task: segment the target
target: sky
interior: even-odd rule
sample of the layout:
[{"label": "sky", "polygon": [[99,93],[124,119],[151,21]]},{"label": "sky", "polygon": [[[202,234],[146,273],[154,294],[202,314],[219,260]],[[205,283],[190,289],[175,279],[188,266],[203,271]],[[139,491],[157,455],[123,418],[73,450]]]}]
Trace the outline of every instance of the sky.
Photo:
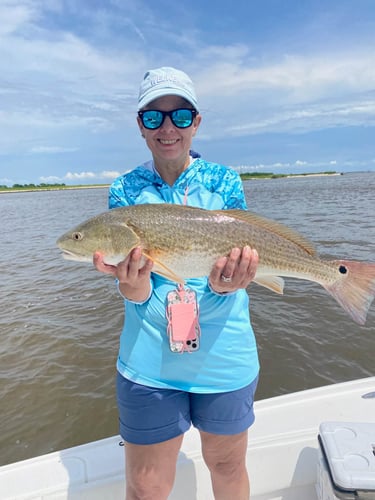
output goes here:
[{"label": "sky", "polygon": [[231,166],[239,171],[286,173],[331,171],[375,171],[375,0],[192,0],[188,2],[162,0],[0,0],[0,185],[52,183],[79,184],[109,183],[116,177],[151,158],[136,123],[136,111],[139,85],[147,69],[171,65],[187,72],[194,81],[202,115],[202,123],[192,146],[207,160]]}]

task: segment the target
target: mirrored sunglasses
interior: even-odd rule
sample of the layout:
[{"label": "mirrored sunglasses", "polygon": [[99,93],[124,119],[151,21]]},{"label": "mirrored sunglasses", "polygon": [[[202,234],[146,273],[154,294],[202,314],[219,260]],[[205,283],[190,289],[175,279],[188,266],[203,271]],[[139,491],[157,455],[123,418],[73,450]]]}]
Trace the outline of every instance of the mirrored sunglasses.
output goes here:
[{"label": "mirrored sunglasses", "polygon": [[151,110],[139,111],[138,114],[142,122],[143,126],[147,129],[153,130],[161,127],[167,115],[170,118],[174,126],[181,129],[190,127],[192,124],[195,117],[198,113],[195,109],[183,108],[179,108],[174,110],[169,111]]}]

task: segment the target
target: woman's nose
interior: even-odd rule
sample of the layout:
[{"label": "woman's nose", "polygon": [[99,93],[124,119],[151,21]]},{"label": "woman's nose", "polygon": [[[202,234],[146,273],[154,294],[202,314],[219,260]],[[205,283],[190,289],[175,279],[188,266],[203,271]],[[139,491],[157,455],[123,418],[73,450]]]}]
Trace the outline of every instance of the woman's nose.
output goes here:
[{"label": "woman's nose", "polygon": [[171,116],[165,116],[163,123],[160,128],[165,129],[169,129],[173,128],[174,129],[175,127],[170,117]]}]

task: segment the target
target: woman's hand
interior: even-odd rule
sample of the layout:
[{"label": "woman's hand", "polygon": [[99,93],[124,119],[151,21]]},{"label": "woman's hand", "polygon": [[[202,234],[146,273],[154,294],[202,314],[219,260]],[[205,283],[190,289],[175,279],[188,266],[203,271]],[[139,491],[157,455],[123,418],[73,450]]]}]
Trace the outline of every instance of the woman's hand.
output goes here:
[{"label": "woman's hand", "polygon": [[242,250],[239,248],[233,248],[230,253],[229,257],[220,257],[216,262],[209,276],[209,284],[213,291],[219,293],[232,292],[242,288],[246,288],[254,278],[255,276],[259,260],[257,250],[253,249],[246,245]]},{"label": "woman's hand", "polygon": [[112,275],[118,279],[119,289],[120,293],[129,300],[136,302],[144,302],[149,296],[151,287],[150,282],[150,274],[154,263],[149,258],[143,263],[142,249],[137,247],[122,261],[117,266],[105,264],[104,257],[100,252],[96,252],[93,257],[93,262],[96,269],[101,272]]}]

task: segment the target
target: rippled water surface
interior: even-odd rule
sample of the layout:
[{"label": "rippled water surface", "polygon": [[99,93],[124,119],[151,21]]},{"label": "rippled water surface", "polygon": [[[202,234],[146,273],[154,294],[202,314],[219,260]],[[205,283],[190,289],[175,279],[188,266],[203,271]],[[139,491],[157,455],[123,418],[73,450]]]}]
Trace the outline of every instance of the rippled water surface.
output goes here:
[{"label": "rippled water surface", "polygon": [[[7,463],[118,433],[114,385],[115,365],[119,335],[123,319],[122,301],[117,294],[111,277],[98,274],[90,265],[64,261],[55,245],[57,237],[74,225],[107,208],[107,189],[87,189],[81,190],[0,194],[1,227],[0,260],[1,283],[0,306],[0,399],[1,403],[0,464]],[[365,327],[357,326],[326,292],[314,283],[289,279],[286,283],[284,296],[278,296],[256,285],[250,287],[252,319],[258,342],[262,368],[257,399],[298,390],[375,374],[374,354],[375,342],[375,307],[373,303]],[[249,206],[253,211],[278,220],[300,231],[315,243],[320,254],[328,259],[338,257],[375,262],[375,172],[325,177],[304,177],[245,182],[245,188]]]}]

